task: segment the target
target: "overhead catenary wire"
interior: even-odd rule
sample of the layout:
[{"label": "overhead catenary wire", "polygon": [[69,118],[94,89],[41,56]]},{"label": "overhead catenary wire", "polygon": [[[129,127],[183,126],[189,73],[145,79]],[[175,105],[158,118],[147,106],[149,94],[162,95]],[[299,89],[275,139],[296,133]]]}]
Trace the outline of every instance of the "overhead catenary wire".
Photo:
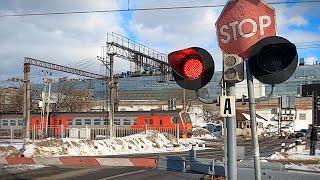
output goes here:
[{"label": "overhead catenary wire", "polygon": [[[320,41],[305,41],[300,42],[292,42],[296,45],[297,49],[305,49],[312,48],[312,49],[316,48],[320,48]],[[214,49],[210,49],[209,52],[213,54],[220,54],[222,52],[221,49],[215,48]]]},{"label": "overhead catenary wire", "polygon": [[[159,7],[139,8],[129,8],[119,9],[99,10],[78,11],[74,11],[56,12],[47,12],[31,13],[11,14],[6,14],[0,15],[0,18],[11,17],[17,17],[34,16],[38,16],[59,15],[80,14],[102,13],[126,12],[141,11],[147,11],[168,10],[189,9],[210,8],[214,8],[223,7],[226,5],[224,4],[218,4],[214,5],[204,5],[184,6],[179,6],[163,7]],[[286,1],[268,2],[267,4],[273,5],[290,4],[295,4],[316,3],[320,3],[320,0],[310,0],[306,1]]]}]

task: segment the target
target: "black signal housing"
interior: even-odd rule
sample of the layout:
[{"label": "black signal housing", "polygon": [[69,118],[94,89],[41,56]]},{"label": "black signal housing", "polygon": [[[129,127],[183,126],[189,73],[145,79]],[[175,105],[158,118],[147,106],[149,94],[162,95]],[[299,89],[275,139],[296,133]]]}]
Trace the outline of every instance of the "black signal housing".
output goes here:
[{"label": "black signal housing", "polygon": [[199,89],[208,84],[212,78],[214,73],[214,62],[212,57],[209,52],[202,48],[198,47],[192,47],[172,52],[168,56],[168,60],[169,64],[172,69],[172,74],[174,78],[178,85],[185,89],[192,90]]}]

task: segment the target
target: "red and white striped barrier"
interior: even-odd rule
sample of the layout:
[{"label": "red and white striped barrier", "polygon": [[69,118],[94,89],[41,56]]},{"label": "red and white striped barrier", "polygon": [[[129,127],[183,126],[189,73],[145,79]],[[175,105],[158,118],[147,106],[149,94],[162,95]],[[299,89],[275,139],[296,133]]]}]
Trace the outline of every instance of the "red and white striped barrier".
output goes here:
[{"label": "red and white striped barrier", "polygon": [[127,167],[131,166],[142,167],[156,167],[156,161],[155,159],[143,158],[108,158],[74,157],[52,157],[46,158],[38,157],[34,158],[16,157],[0,157],[0,164],[33,164],[52,165],[56,165],[77,166],[118,166]]}]

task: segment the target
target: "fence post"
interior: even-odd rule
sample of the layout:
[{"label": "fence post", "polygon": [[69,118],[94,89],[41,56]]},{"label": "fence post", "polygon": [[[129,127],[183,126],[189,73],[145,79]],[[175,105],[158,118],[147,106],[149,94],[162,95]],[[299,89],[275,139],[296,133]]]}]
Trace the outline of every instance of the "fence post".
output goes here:
[{"label": "fence post", "polygon": [[148,128],[146,123],[145,126],[145,134],[147,134],[147,128]]},{"label": "fence post", "polygon": [[10,143],[12,147],[13,135],[13,128],[14,127],[10,126],[10,135],[11,143]]},{"label": "fence post", "polygon": [[88,141],[89,137],[88,133],[89,135],[88,130],[88,125],[86,123],[85,132],[85,136],[87,137],[85,137]]},{"label": "fence post", "polygon": [[10,137],[12,143],[13,137],[13,126],[10,126]]},{"label": "fence post", "polygon": [[64,138],[64,128],[63,124],[61,124],[60,129],[61,133],[60,131],[61,135],[60,134],[61,138]]},{"label": "fence post", "polygon": [[179,145],[179,140],[180,136],[179,131],[179,122],[177,125],[177,142]]},{"label": "fence post", "polygon": [[[34,123],[33,132],[33,140],[35,140],[36,136],[36,125]],[[30,132],[29,131],[29,133],[30,133]]]}]

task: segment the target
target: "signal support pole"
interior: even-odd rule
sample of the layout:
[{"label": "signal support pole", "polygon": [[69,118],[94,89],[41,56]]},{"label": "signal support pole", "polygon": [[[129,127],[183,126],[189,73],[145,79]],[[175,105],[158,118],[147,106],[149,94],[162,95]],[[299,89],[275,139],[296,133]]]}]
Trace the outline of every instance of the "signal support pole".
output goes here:
[{"label": "signal support pole", "polygon": [[186,91],[187,90],[183,89],[183,111],[186,111]]},{"label": "signal support pole", "polygon": [[254,152],[254,164],[255,180],[261,180],[260,160],[259,144],[258,142],[256,117],[255,103],[254,94],[253,77],[250,71],[249,67],[249,63],[250,62],[246,61],[246,67],[247,81],[248,91],[249,105],[251,124],[251,129],[252,141]]},{"label": "signal support pole", "polygon": [[[237,154],[236,135],[236,118],[234,117],[228,117],[226,118],[227,138],[227,165],[228,179],[231,180],[237,180]],[[227,83],[226,86],[226,92],[227,96],[235,96],[235,84],[233,83]]]}]

